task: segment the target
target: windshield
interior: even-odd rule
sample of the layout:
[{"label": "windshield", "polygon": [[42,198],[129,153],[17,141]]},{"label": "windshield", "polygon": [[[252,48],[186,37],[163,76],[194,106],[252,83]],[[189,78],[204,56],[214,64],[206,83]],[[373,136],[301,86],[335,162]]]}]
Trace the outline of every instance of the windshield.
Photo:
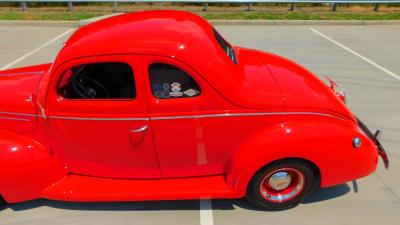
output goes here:
[{"label": "windshield", "polygon": [[231,59],[233,63],[237,64],[237,60],[235,52],[231,45],[226,41],[225,40],[218,32],[214,27],[213,32],[214,30],[214,35],[217,41],[221,47],[225,52],[230,59]]}]

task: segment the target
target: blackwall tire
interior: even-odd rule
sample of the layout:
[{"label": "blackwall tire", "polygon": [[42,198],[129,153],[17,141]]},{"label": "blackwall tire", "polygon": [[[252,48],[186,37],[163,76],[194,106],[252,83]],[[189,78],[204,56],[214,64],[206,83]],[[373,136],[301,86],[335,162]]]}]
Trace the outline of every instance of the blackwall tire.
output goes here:
[{"label": "blackwall tire", "polygon": [[274,211],[284,210],[292,208],[296,206],[308,195],[314,190],[319,183],[318,176],[317,174],[309,164],[300,160],[282,160],[270,164],[260,170],[254,175],[249,184],[247,190],[246,197],[250,203],[263,210]]},{"label": "blackwall tire", "polygon": [[8,204],[2,197],[1,195],[0,198],[0,210],[5,209],[6,208]]}]

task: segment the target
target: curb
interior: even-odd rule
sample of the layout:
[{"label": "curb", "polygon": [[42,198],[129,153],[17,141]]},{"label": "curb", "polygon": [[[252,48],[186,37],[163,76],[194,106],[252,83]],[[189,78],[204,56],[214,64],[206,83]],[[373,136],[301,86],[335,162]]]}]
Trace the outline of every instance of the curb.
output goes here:
[{"label": "curb", "polygon": [[79,21],[33,21],[15,20],[17,21],[11,20],[2,20],[4,21],[0,21],[0,26],[35,26],[44,27],[42,26],[51,27],[78,27],[79,25]]},{"label": "curb", "polygon": [[110,17],[115,16],[122,14],[123,13],[113,13],[115,14],[110,14],[102,16],[91,18],[83,20],[78,21],[78,26],[83,26],[99,20],[105,19]]},{"label": "curb", "polygon": [[[400,20],[209,20],[210,23],[214,25],[400,25]],[[108,15],[106,16],[98,17],[85,20],[77,21],[27,21],[19,20],[15,21],[11,20],[0,21],[0,26],[39,26],[62,27],[78,27],[83,26],[101,19],[107,18],[114,15]]]}]

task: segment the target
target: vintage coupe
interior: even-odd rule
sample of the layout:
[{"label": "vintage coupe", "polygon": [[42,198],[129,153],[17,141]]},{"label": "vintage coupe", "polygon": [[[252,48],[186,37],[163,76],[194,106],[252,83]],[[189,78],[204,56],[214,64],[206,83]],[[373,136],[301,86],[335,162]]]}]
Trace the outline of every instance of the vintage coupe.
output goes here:
[{"label": "vintage coupe", "polygon": [[234,46],[226,41],[208,22],[191,13],[176,11],[149,11],[121,15],[102,20],[78,29],[65,44],[53,63],[0,71],[0,192],[2,204],[19,202],[39,198],[72,201],[134,201],[245,197],[256,206],[270,210],[280,210],[295,206],[317,186],[328,187],[368,175],[376,169],[379,155],[388,163],[387,156],[376,136],[362,124],[344,104],[344,94],[335,90],[334,81],[330,87],[304,68],[284,58],[268,53]]}]

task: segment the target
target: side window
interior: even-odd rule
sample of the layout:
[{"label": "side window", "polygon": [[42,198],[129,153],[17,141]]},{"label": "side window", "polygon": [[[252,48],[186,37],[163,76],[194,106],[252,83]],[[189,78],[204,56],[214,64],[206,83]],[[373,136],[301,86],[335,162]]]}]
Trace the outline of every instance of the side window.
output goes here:
[{"label": "side window", "polygon": [[155,63],[150,65],[149,69],[149,73],[152,93],[154,97],[159,99],[180,98],[194,97],[200,95],[201,91],[199,86],[194,80],[191,76],[184,71],[174,66],[167,64],[159,63]]},{"label": "side window", "polygon": [[94,63],[77,65],[66,71],[65,71],[60,80],[57,87],[57,93],[61,96],[68,99],[132,99],[136,97],[135,81],[134,80],[133,71],[129,65],[125,63],[115,62],[106,62],[102,63]]},{"label": "side window", "polygon": [[214,31],[213,29],[214,35],[217,41],[220,46],[224,51],[227,55],[232,61],[234,64],[238,64],[235,51],[234,50],[230,44],[214,29]]}]

